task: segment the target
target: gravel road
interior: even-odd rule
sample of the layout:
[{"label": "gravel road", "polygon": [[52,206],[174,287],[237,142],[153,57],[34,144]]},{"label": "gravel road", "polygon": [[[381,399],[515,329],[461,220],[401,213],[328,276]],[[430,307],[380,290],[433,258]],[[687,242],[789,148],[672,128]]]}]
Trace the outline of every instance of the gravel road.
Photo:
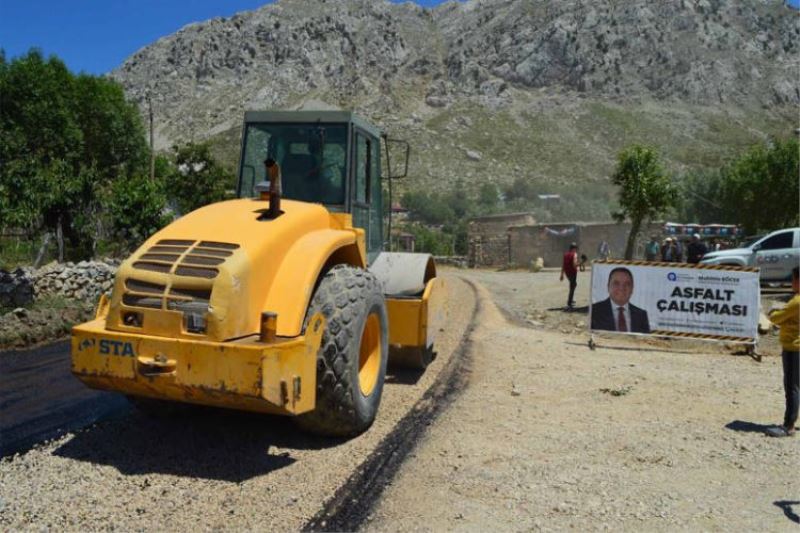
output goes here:
[{"label": "gravel road", "polygon": [[[601,339],[597,351],[588,350],[580,313],[546,311],[564,303],[566,287],[558,282],[556,271],[535,274],[470,271],[463,275],[485,286],[473,342],[471,384],[434,425],[383,495],[365,529],[378,531],[591,530],[742,530],[797,531],[800,511],[800,480],[797,475],[800,439],[771,439],[763,435],[763,426],[781,420],[783,406],[779,357],[767,357],[760,363],[747,356],[733,356],[710,344],[611,339]],[[588,297],[588,272],[579,279],[578,304]]]},{"label": "gravel road", "polygon": [[25,453],[0,460],[0,529],[10,531],[23,529],[172,531],[221,529],[232,530],[298,530],[313,517],[431,385],[458,345],[469,322],[475,304],[472,290],[455,277],[445,276],[449,305],[448,327],[437,339],[438,357],[424,374],[399,372],[389,375],[377,421],[366,434],[348,441],[313,438],[301,435],[286,419],[206,410],[178,420],[153,420],[136,413],[101,423],[45,444]]},{"label": "gravel road", "polygon": [[[422,436],[395,477],[382,480],[384,493],[361,528],[369,530],[512,530],[529,529],[742,530],[796,530],[800,507],[800,484],[797,479],[798,440],[764,438],[763,425],[779,420],[782,409],[779,357],[767,357],[760,363],[717,345],[647,339],[600,338],[597,351],[587,349],[586,314],[561,312],[567,286],[557,282],[558,272],[526,273],[446,270],[450,324],[438,342],[439,356],[425,374],[399,373],[389,376],[377,422],[366,435],[347,441],[311,438],[298,433],[285,419],[205,410],[183,419],[159,422],[135,413],[112,419],[0,461],[0,529],[121,530],[297,530],[307,525],[348,482],[452,361],[477,304],[462,276],[477,286],[481,310],[469,345],[467,383]],[[588,299],[588,273],[579,275],[578,305]]]}]

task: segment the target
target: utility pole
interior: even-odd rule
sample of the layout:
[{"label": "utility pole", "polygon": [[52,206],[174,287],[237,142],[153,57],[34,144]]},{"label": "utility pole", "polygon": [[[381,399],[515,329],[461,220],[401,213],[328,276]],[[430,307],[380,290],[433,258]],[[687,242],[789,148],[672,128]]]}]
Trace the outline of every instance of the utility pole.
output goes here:
[{"label": "utility pole", "polygon": [[153,112],[151,94],[149,90],[146,97],[148,105],[149,110],[149,114],[150,154],[150,180],[154,182],[155,164],[154,139]]}]

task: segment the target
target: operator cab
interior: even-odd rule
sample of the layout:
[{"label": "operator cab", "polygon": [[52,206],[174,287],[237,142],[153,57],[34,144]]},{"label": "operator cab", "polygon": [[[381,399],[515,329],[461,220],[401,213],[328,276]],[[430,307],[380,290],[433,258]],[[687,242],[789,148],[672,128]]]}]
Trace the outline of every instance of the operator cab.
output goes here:
[{"label": "operator cab", "polygon": [[353,225],[365,229],[370,262],[381,251],[383,243],[380,144],[381,132],[352,113],[341,111],[251,111],[245,113],[237,196],[243,198],[257,197],[255,185],[267,179],[264,161],[269,157],[273,158],[282,170],[282,198],[324,204],[330,211],[352,213]]}]

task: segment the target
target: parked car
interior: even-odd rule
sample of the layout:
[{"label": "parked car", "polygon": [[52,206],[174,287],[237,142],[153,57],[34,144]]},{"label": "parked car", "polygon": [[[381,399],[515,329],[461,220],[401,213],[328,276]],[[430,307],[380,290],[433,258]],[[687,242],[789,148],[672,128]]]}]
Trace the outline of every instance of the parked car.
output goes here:
[{"label": "parked car", "polygon": [[756,266],[760,268],[760,278],[762,282],[791,281],[791,270],[795,267],[800,265],[800,228],[790,228],[776,231],[762,237],[751,244],[740,248],[716,251],[706,254],[700,262],[704,264],[746,266]]}]

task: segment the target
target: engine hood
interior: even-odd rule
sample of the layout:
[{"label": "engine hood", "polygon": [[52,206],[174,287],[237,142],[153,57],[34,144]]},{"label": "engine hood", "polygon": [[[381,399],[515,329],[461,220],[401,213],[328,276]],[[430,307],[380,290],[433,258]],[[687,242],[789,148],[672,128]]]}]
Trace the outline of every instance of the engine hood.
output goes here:
[{"label": "engine hood", "polygon": [[238,338],[258,332],[260,312],[268,305],[267,297],[278,272],[293,245],[308,235],[323,231],[344,234],[343,241],[354,241],[356,232],[341,215],[332,215],[321,205],[287,200],[281,201],[282,214],[274,220],[265,217],[269,202],[252,199],[237,199],[203,207],[182,217],[155,234],[122,264],[117,274],[106,322],[108,330],[133,331],[152,335],[220,341]]},{"label": "engine hood", "polygon": [[735,257],[746,258],[750,256],[753,252],[750,248],[738,248],[736,249],[730,249],[717,251],[708,253],[703,256],[703,260],[715,259],[729,257]]}]

